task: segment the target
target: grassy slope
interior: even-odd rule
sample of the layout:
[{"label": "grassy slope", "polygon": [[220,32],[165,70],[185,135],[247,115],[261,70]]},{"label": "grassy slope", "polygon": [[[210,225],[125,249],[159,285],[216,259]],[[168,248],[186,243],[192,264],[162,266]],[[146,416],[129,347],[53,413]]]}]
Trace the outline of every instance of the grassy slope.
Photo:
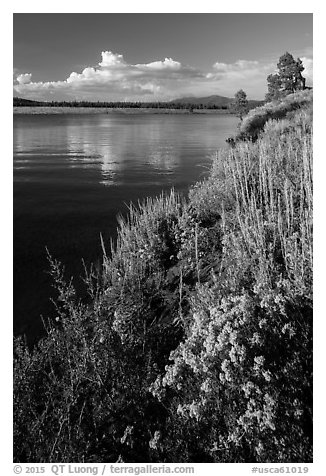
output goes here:
[{"label": "grassy slope", "polygon": [[[109,258],[104,251],[103,270],[100,276],[91,270],[86,277],[89,286],[90,300],[88,304],[79,302],[71,285],[65,283],[60,265],[52,260],[51,269],[58,288],[57,320],[47,324],[48,336],[30,353],[19,339],[15,346],[15,460],[39,462],[96,461],[261,461],[311,461],[312,213],[312,128],[311,99],[305,97],[300,107],[292,106],[299,101],[296,96],[286,98],[288,112],[279,120],[269,121],[260,136],[255,125],[255,142],[239,142],[218,155],[209,178],[192,189],[185,204],[173,193],[131,209],[128,223],[121,221],[118,242]],[[274,105],[270,109],[286,107]]]}]

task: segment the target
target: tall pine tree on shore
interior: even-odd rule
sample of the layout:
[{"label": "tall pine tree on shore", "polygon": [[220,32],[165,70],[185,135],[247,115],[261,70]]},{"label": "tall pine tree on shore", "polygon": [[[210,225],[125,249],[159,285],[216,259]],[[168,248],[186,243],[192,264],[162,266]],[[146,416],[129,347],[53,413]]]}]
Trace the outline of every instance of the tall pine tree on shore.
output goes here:
[{"label": "tall pine tree on shore", "polygon": [[271,74],[267,77],[268,89],[266,96],[266,101],[278,100],[296,91],[305,89],[305,79],[302,74],[304,67],[300,58],[296,60],[294,58],[290,53],[287,52],[280,57],[277,66],[278,70],[275,74]]}]

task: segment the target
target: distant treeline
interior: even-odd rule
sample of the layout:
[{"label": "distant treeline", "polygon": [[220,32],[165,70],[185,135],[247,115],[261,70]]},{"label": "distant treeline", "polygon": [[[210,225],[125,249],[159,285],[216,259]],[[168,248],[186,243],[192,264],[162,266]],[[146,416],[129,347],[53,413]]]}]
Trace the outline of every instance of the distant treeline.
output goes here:
[{"label": "distant treeline", "polygon": [[228,110],[229,106],[225,105],[205,104],[182,103],[178,102],[131,102],[119,101],[115,102],[73,101],[53,101],[49,102],[45,101],[36,101],[13,97],[13,103],[14,107],[32,106],[37,107],[75,107],[79,108],[83,107],[94,108],[145,108],[168,109],[217,109]]}]

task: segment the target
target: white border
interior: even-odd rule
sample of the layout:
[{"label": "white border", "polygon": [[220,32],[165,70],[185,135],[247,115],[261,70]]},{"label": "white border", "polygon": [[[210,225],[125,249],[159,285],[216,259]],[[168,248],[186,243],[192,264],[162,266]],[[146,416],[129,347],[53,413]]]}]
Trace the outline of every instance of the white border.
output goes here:
[{"label": "white border", "polygon": [[[1,199],[1,261],[2,266],[1,281],[1,341],[0,346],[1,394],[1,457],[0,462],[4,464],[2,474],[12,474],[12,303],[12,123],[12,17],[12,13],[144,13],[305,13],[314,13],[314,99],[315,103],[314,126],[315,131],[314,150],[314,165],[315,205],[314,222],[315,226],[314,241],[315,254],[314,267],[314,311],[315,315],[314,342],[314,464],[299,466],[310,466],[309,474],[326,474],[322,464],[326,460],[324,447],[326,422],[325,417],[325,385],[326,373],[324,369],[325,356],[323,352],[326,337],[325,324],[326,315],[324,298],[326,285],[325,272],[325,198],[326,160],[324,136],[325,132],[321,114],[325,112],[324,98],[326,93],[323,79],[324,53],[325,10],[322,2],[312,1],[299,1],[287,2],[277,0],[263,4],[257,1],[238,2],[232,1],[219,4],[215,1],[202,0],[193,4],[168,0],[161,4],[155,2],[143,1],[119,3],[115,6],[106,1],[78,2],[58,0],[54,3],[33,0],[17,1],[1,6],[1,23],[0,28],[3,71],[0,75],[2,106],[1,136],[2,140],[1,168],[2,174]],[[236,474],[250,474],[252,466],[280,466],[261,464],[219,464],[217,469],[215,464],[196,464],[196,474],[219,474],[223,475]]]}]

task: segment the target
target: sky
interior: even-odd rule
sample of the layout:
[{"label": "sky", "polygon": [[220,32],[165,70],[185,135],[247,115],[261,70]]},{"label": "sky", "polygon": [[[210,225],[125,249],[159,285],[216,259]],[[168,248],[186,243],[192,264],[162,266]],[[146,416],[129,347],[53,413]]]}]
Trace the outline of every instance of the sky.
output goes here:
[{"label": "sky", "polygon": [[203,97],[215,94],[231,97],[241,88],[245,91],[249,99],[263,99],[267,91],[267,76],[276,70],[279,57],[288,50],[295,58],[300,57],[305,67],[303,74],[307,80],[307,85],[312,85],[312,71],[313,15],[308,13],[157,13],[105,13],[101,14],[81,13],[15,13],[13,23],[13,90],[14,96],[43,100],[144,101],[164,101],[187,96]]}]

